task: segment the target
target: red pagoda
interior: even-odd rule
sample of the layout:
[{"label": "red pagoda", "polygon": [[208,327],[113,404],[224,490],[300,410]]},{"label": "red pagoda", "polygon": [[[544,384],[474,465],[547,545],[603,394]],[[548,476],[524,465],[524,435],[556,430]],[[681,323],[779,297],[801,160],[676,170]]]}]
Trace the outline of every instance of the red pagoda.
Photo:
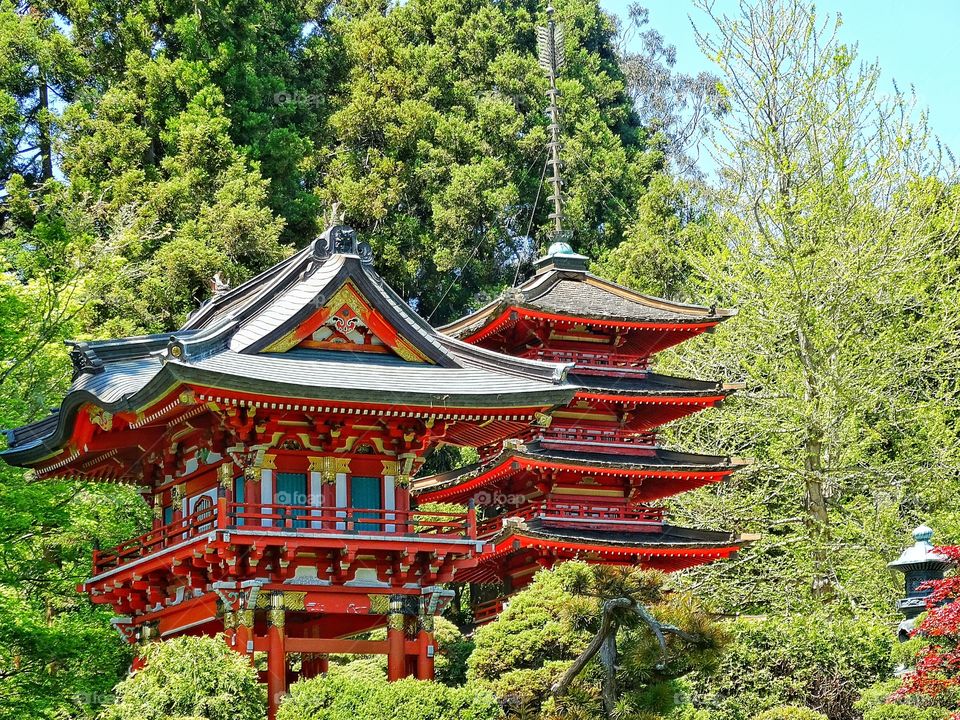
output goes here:
[{"label": "red pagoda", "polygon": [[476,346],[518,358],[568,363],[567,381],[576,387],[571,401],[551,413],[550,421],[526,429],[519,438],[480,449],[482,461],[470,467],[413,481],[417,502],[475,502],[485,515],[477,532],[493,549],[479,556],[477,565],[458,572],[457,581],[474,583],[475,618],[481,622],[501,611],[504,599],[524,586],[538,569],[569,559],[635,565],[671,571],[728,557],[738,549],[731,534],[679,528],[666,524],[658,500],[726,478],[742,464],[730,458],[671,451],[657,446],[656,430],[660,425],[720,403],[735,388],[725,384],[659,375],[649,368],[652,354],[714,328],[734,312],[675,303],[645,296],[588,273],[586,257],[574,253],[567,242],[556,242],[537,264],[537,275],[480,310],[439,330]]},{"label": "red pagoda", "polygon": [[[270,718],[291,680],[325,672],[329,653],[386,654],[389,678],[433,678],[433,620],[454,596],[453,584],[471,583],[475,621],[489,620],[539,569],[567,559],[675,570],[728,557],[739,549],[733,534],[669,526],[658,500],[727,478],[739,465],[729,458],[670,451],[657,446],[656,430],[665,423],[723,402],[731,386],[659,375],[649,368],[653,354],[713,328],[733,312],[649,298],[588,273],[587,258],[573,253],[561,229],[554,25],[543,34],[551,83],[554,243],[531,279],[482,309],[437,331],[421,318],[372,269],[370,248],[345,226],[334,226],[306,248],[234,289],[219,291],[173,333],[73,344],[74,382],[59,408],[41,421],[7,432],[6,462],[31,469],[37,477],[135,484],[155,513],[150,531],[115,548],[94,552],[92,574],[79,589],[115,612],[114,624],[127,642],[143,644],[186,634],[224,636],[232,648],[252,658],[265,653]],[[479,464],[414,480],[428,453],[443,443],[479,449]],[[362,633],[386,626],[386,640],[355,639]],[[426,504],[453,503],[450,513]]]},{"label": "red pagoda", "polygon": [[[300,655],[300,678],[324,672],[329,653],[387,654],[389,678],[433,676],[432,620],[452,598],[451,583],[486,584],[495,594],[476,610],[483,622],[539,568],[572,558],[673,570],[730,556],[738,548],[732,535],[670,527],[652,501],[729,476],[737,464],[725,458],[667,451],[655,445],[655,429],[664,422],[719,403],[730,390],[718,384],[666,377],[649,371],[650,354],[714,326],[730,313],[646,298],[589,274],[584,259],[560,244],[541,262],[539,274],[497,302],[437,332],[390,289],[369,265],[369,251],[348,227],[335,226],[307,248],[235,289],[216,294],[175,333],[73,344],[74,381],[61,406],[46,419],[9,432],[5,461],[32,469],[38,479],[66,478],[135,484],[154,510],[153,529],[110,550],[95,552],[92,573],[80,590],[117,612],[113,622],[129,643],[146,643],[183,634],[223,634],[241,654],[266,653],[271,717],[292,676],[287,656]],[[427,452],[441,443],[479,448],[480,464],[412,481]],[[458,502],[459,512],[419,511],[416,503]],[[387,626],[386,641],[350,639],[361,632]]]}]

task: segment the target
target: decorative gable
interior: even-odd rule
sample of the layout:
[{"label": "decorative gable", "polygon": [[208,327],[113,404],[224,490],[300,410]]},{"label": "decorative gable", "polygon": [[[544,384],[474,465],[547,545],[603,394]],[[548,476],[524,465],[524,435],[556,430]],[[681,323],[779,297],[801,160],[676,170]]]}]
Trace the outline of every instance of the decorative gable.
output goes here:
[{"label": "decorative gable", "polygon": [[434,363],[399,333],[372,305],[349,279],[317,310],[288,333],[265,348],[262,352],[285,352],[296,347],[323,350],[393,354],[409,362]]}]

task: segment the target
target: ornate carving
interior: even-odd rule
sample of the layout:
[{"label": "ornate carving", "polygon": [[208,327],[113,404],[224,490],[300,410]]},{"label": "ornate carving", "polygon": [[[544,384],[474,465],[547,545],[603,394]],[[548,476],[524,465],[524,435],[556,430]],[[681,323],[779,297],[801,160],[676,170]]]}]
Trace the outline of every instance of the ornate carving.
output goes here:
[{"label": "ornate carving", "polygon": [[285,624],[284,592],[273,592],[270,596],[270,608],[268,614],[268,621],[270,625],[274,627],[283,628]]},{"label": "ornate carving", "polygon": [[388,617],[388,629],[403,631],[405,627],[405,618],[402,614],[392,613]]},{"label": "ornate carving", "polygon": [[432,634],[435,626],[435,616],[431,614],[422,614],[418,616],[418,628]]},{"label": "ornate carving", "polygon": [[305,604],[306,592],[285,591],[282,593],[283,597],[283,604],[286,609],[301,611],[305,610],[306,606]]},{"label": "ornate carving", "polygon": [[534,420],[531,424],[537,427],[545,428],[550,427],[553,417],[541,412],[536,412],[534,416]]},{"label": "ornate carving", "polygon": [[233,481],[235,472],[234,471],[233,464],[227,461],[222,463],[218,468],[218,478],[221,486],[227,489],[231,488]]},{"label": "ornate carving", "polygon": [[390,596],[379,594],[370,594],[368,597],[370,604],[370,614],[387,614],[390,610]]},{"label": "ornate carving", "polygon": [[176,510],[178,505],[182,502],[185,496],[185,487],[180,483],[179,485],[174,485],[171,489],[171,497],[174,508]]},{"label": "ornate carving", "polygon": [[98,426],[102,429],[108,431],[112,429],[112,425],[113,415],[109,412],[95,405],[91,405],[89,408],[89,413],[90,421]]},{"label": "ornate carving", "polygon": [[341,473],[350,474],[350,459],[333,456],[308,456],[309,470],[313,472],[320,472],[322,482],[331,484],[336,482],[336,474]]}]

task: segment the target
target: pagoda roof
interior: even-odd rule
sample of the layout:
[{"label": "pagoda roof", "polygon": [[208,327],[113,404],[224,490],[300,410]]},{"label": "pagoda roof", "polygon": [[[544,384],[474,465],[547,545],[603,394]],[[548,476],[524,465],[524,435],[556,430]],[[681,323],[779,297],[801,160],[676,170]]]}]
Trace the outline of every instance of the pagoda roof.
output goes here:
[{"label": "pagoda roof", "polygon": [[631,564],[641,563],[667,570],[676,570],[731,557],[739,551],[744,539],[727,532],[702,530],[665,525],[657,532],[615,532],[574,528],[546,527],[537,519],[518,522],[507,519],[502,530],[487,541],[493,545],[493,550],[478,557],[479,562],[476,567],[458,572],[457,579],[467,582],[487,582],[496,580],[510,557],[523,552],[547,553],[556,560],[576,559],[591,556],[599,557],[610,563]]},{"label": "pagoda roof", "polygon": [[512,526],[508,524],[494,542],[499,543],[503,539],[511,535],[522,535],[527,537],[572,542],[636,548],[668,548],[672,547],[707,548],[735,544],[738,538],[735,533],[687,528],[665,524],[660,528],[659,532],[612,532],[608,530],[592,530],[581,528],[551,527],[538,518],[523,521],[521,526]]},{"label": "pagoda roof", "polygon": [[526,461],[548,465],[581,468],[585,470],[640,473],[647,472],[709,473],[729,473],[747,465],[743,461],[725,456],[718,456],[674,451],[655,447],[651,455],[633,455],[585,452],[544,448],[538,440],[519,447],[506,447],[496,456],[484,462],[479,462],[446,472],[413,479],[412,490],[415,495],[429,495],[459,489],[466,494],[484,485],[488,479],[498,477],[516,461]]},{"label": "pagoda roof", "polygon": [[503,322],[505,313],[516,310],[547,314],[596,323],[675,325],[715,324],[736,314],[736,310],[721,309],[677,302],[645,295],[590,273],[584,264],[580,267],[548,267],[517,287],[510,289],[489,304],[462,318],[438,329],[443,333],[460,338],[471,338],[485,330],[492,331]]},{"label": "pagoda roof", "polygon": [[726,384],[719,381],[701,380],[678,377],[651,372],[640,375],[619,377],[571,371],[568,375],[568,382],[578,386],[578,392],[599,394],[631,396],[706,397],[727,396],[740,387],[734,384]]},{"label": "pagoda roof", "polygon": [[[442,336],[391,290],[360,255],[354,238],[351,252],[342,252],[326,234],[303,250],[234,289],[218,294],[194,312],[180,330],[169,333],[73,344],[74,380],[60,407],[45,419],[7,432],[8,448],[1,453],[9,463],[30,464],[60,449],[70,435],[78,408],[89,402],[111,413],[142,411],[179,386],[192,385],[271,397],[438,408],[544,408],[568,402],[576,389],[564,381],[569,365],[512,358]],[[348,308],[350,318],[377,337],[376,352],[357,352],[351,344],[347,350],[304,348],[303,344],[324,320],[335,321],[338,308]]]}]

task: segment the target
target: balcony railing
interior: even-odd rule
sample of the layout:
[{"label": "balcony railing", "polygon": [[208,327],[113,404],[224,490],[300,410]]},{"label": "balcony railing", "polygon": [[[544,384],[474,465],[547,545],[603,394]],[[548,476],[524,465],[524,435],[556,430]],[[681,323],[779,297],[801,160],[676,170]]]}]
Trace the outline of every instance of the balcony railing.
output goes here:
[{"label": "balcony railing", "polygon": [[501,531],[507,521],[513,518],[525,521],[538,520],[543,527],[566,528],[576,528],[584,530],[606,530],[620,532],[657,532],[663,527],[665,508],[629,507],[618,505],[607,506],[588,503],[573,503],[555,500],[547,500],[520,508],[481,522],[478,526],[478,537],[488,538]]},{"label": "balcony railing", "polygon": [[399,536],[444,539],[456,538],[477,539],[476,513],[472,508],[464,513],[449,513],[433,511],[405,511],[390,509],[369,509],[250,503],[230,503],[221,497],[215,506],[201,510],[125,542],[110,550],[94,550],[93,569],[94,576],[211,532],[215,529],[234,532],[252,531],[276,533],[365,535],[380,536],[386,539]]}]

